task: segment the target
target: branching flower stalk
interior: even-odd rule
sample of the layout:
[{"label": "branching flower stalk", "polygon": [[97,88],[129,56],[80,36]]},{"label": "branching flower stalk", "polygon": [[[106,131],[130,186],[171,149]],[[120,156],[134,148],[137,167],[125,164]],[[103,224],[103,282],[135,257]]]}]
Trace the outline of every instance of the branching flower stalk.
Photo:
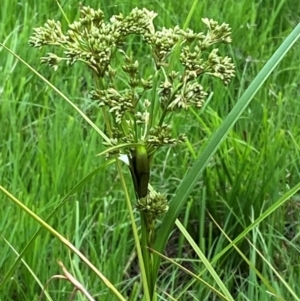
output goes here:
[{"label": "branching flower stalk", "polygon": [[[200,82],[204,74],[219,78],[226,86],[235,74],[233,63],[229,57],[220,55],[216,43],[231,43],[231,28],[226,24],[205,18],[201,19],[206,28],[204,32],[195,32],[190,29],[183,30],[179,27],[155,29],[153,21],[157,14],[144,8],[135,8],[126,16],[120,13],[106,20],[102,10],[83,6],[80,11],[80,18],[69,25],[64,32],[60,21],[48,20],[43,27],[35,28],[28,44],[35,47],[51,46],[62,49],[57,54],[50,52],[40,61],[56,70],[62,62],[71,68],[77,61],[87,65],[94,75],[95,85],[90,91],[90,98],[98,103],[104,113],[110,140],[108,147],[114,147],[124,143],[129,146],[118,150],[118,154],[126,155],[129,162],[129,167],[137,200],[136,207],[141,212],[143,251],[149,278],[151,278],[151,254],[146,251],[146,246],[152,247],[155,237],[155,224],[158,218],[168,210],[168,203],[164,194],[155,191],[150,184],[150,172],[155,152],[163,146],[170,146],[185,142],[185,134],[173,135],[171,124],[172,116],[192,107],[201,108],[208,94]],[[151,295],[155,295],[155,279],[148,279]],[[175,53],[179,56],[174,58]]]}]

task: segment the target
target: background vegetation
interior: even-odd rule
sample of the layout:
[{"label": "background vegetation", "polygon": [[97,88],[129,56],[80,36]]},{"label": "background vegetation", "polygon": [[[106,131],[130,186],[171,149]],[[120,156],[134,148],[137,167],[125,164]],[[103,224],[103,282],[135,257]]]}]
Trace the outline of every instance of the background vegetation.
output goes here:
[{"label": "background vegetation", "polygon": [[[232,239],[289,189],[299,182],[300,94],[300,48],[298,43],[288,54],[257,95],[214,157],[190,197],[181,219],[209,259],[229,243],[209,216],[208,211]],[[23,65],[1,48],[0,57],[0,183],[44,219],[66,194],[86,175],[103,163],[105,159],[94,156],[103,150],[101,138],[71,108]],[[185,129],[189,139],[187,145],[161,151],[155,159],[152,185],[171,196],[186,172],[203,149],[208,138],[217,128],[254,77],[299,21],[300,3],[293,0],[267,0],[259,1],[208,0],[199,2],[189,26],[198,32],[203,29],[201,18],[206,17],[231,24],[233,39],[230,55],[235,59],[237,76],[226,90],[217,80],[206,82],[213,94],[204,112],[187,112],[174,121],[174,131]],[[133,254],[133,238],[122,190],[114,166],[97,175],[64,205],[48,223],[63,234],[95,264],[124,295],[130,292],[138,274],[136,260],[128,264]],[[56,72],[38,63],[41,52],[28,46],[28,40],[34,28],[43,24],[48,19],[64,20],[55,1],[3,1],[0,13],[0,40],[39,71],[69,97],[101,128],[102,120],[96,105],[87,98],[87,87],[91,80],[80,64],[71,70],[61,68]],[[299,297],[299,227],[300,199],[297,195],[253,230],[249,238]],[[36,240],[24,259],[43,284],[60,270],[55,260],[62,260],[97,300],[113,300],[106,288],[84,265],[57,240],[45,231]],[[20,252],[38,228],[38,224],[0,193],[0,280],[13,264],[16,256],[4,239]],[[274,300],[240,256],[232,251],[213,266],[237,300]],[[126,13],[136,6],[155,10],[158,14],[156,25],[168,27],[184,24],[193,1],[102,1],[88,0],[83,4],[101,8],[108,16],[121,12]],[[0,300],[35,300],[41,290],[23,263],[15,269],[11,278],[0,290]],[[184,239],[175,231],[165,252],[171,257],[176,257],[187,267],[197,272],[203,267]],[[276,275],[257,254],[246,240],[238,245],[244,253],[285,300],[292,300],[286,288]],[[162,263],[159,288],[174,296],[178,295],[190,279],[170,264]],[[194,284],[179,300],[218,300],[203,286]],[[72,289],[70,284],[56,279],[49,287],[53,300],[67,299]],[[78,14],[78,2],[71,0],[60,3],[71,20]],[[208,275],[203,275],[205,281],[212,281]],[[169,300],[162,292],[161,300]]]}]

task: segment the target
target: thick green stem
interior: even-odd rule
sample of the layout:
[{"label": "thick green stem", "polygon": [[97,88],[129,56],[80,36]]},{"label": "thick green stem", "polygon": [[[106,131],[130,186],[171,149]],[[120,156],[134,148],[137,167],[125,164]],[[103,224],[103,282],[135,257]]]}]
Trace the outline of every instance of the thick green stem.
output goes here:
[{"label": "thick green stem", "polygon": [[153,238],[154,232],[153,221],[148,218],[146,214],[147,213],[141,212],[141,222],[142,236],[141,245],[144,262],[144,264],[146,272],[148,285],[150,296],[150,297],[152,301],[156,299],[155,294],[156,279],[154,279],[153,270],[153,254],[149,251],[151,250],[148,249],[153,247],[154,237]]}]

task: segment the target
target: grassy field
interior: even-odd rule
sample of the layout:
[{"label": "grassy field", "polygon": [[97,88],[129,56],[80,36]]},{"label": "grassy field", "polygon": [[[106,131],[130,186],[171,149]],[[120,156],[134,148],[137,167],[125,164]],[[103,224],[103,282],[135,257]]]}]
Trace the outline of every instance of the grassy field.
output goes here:
[{"label": "grassy field", "polygon": [[[256,95],[210,161],[188,198],[179,218],[212,265],[235,300],[300,300],[299,278],[300,234],[300,197],[297,193],[256,226],[237,245],[243,256],[233,248],[217,260],[212,259],[230,243],[217,225],[233,240],[294,186],[299,183],[300,142],[300,46],[298,41],[288,53]],[[0,184],[44,220],[75,185],[107,160],[96,155],[105,149],[102,138],[57,94],[23,64],[4,49],[0,47]],[[171,198],[187,172],[202,153],[209,139],[225,118],[256,75],[297,24],[300,17],[300,2],[292,0],[237,1],[229,0],[205,1],[198,3],[188,26],[197,32],[203,30],[202,16],[231,24],[233,41],[230,47],[220,47],[233,59],[236,66],[236,76],[226,89],[217,79],[206,83],[212,96],[204,111],[190,110],[173,119],[173,132],[185,131],[189,139],[184,145],[162,149],[155,157],[150,183]],[[134,238],[119,176],[114,164],[97,173],[59,208],[47,223],[64,236],[92,262],[125,297],[135,291],[130,300],[140,300],[139,271],[134,249]],[[17,256],[39,228],[38,223],[1,192],[0,197],[0,301],[36,301],[42,290],[39,284],[45,285],[51,277],[62,273],[57,261],[62,261],[67,268],[86,288],[96,300],[117,300],[99,279],[79,258],[48,231],[44,229],[26,251],[22,261],[13,267],[7,281],[1,282],[13,265]],[[46,51],[29,47],[28,42],[34,28],[43,25],[48,19],[63,20],[63,16],[55,1],[22,0],[18,1],[3,1],[0,11],[0,41],[31,65],[73,101],[103,131],[103,117],[97,105],[88,98],[87,90],[92,78],[80,64],[71,69],[63,68],[54,71],[40,63],[39,59]],[[101,8],[107,16],[121,12],[126,14],[135,7],[145,7],[158,13],[155,23],[158,27],[183,26],[195,1],[155,1],[131,0],[99,1],[91,0],[83,3],[95,8]],[[174,265],[163,260],[159,273],[157,300],[172,300],[167,294],[179,300],[221,300],[214,292],[199,282],[191,283],[191,278]],[[174,225],[174,230],[166,249],[166,254],[197,274],[204,270],[203,263]],[[49,284],[49,300],[69,300],[73,286],[64,280],[54,279]],[[61,5],[71,21],[78,15],[78,1],[62,1]],[[216,288],[213,277],[206,270],[200,277]],[[134,196],[129,172],[124,172],[132,200]],[[79,293],[74,300],[87,300]]]}]

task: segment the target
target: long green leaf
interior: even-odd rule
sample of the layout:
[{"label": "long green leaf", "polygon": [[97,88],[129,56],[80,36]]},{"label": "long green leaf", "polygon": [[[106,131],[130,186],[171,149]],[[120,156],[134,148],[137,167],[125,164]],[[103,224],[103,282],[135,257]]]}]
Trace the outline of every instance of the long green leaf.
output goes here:
[{"label": "long green leaf", "polygon": [[[46,289],[45,291],[44,289],[44,287],[42,283],[36,274],[30,267],[23,258],[21,261],[35,280],[41,289],[42,290],[44,290],[44,296],[45,295],[47,299],[47,300],[52,301],[54,301],[53,300]],[[13,251],[18,257],[19,259],[20,255],[10,243],[3,237],[4,240]]]},{"label": "long green leaf", "polygon": [[[162,222],[157,234],[157,239],[154,247],[158,252],[162,252],[164,249],[175,222],[190,193],[195,186],[209,161],[216,152],[218,148],[227,135],[230,130],[239,118],[268,77],[299,38],[300,34],[300,23],[285,40],[259,73],[238,101],[232,110],[225,119],[222,124],[212,136],[203,152],[186,175],[182,181],[170,203],[170,207]],[[160,261],[160,257],[155,256],[154,261],[154,274],[157,274]]]},{"label": "long green leaf", "polygon": [[[163,259],[171,263],[179,268],[184,272],[189,275],[193,277],[194,280],[196,280],[206,287],[212,292],[216,295],[221,299],[224,300],[228,300],[225,295],[224,295],[220,292],[213,286],[209,283],[205,281],[197,275],[195,274],[190,270],[186,268],[177,262],[177,261],[170,258],[152,249],[150,249],[153,253],[158,255],[159,256]],[[181,292],[180,298],[185,292],[186,294],[186,289],[185,291]],[[175,299],[174,297],[174,300],[183,300],[178,297]]]},{"label": "long green leaf", "polygon": [[[288,191],[278,200],[267,209],[255,220],[247,227],[233,240],[223,249],[216,255],[211,259],[210,264],[213,265],[229,250],[233,247],[236,247],[237,243],[243,239],[246,238],[247,234],[251,232],[255,227],[269,216],[285,203],[288,200],[300,190],[300,183],[298,183],[298,184]],[[187,289],[193,285],[194,281],[193,279],[186,287],[186,289]],[[200,277],[206,270],[207,269],[203,269],[198,275]]]},{"label": "long green leaf", "polygon": [[[61,206],[76,192],[95,175],[99,172],[105,169],[106,167],[115,162],[115,159],[111,159],[100,166],[93,171],[81,180],[74,188],[70,190],[67,194],[61,201],[54,209],[44,221],[44,222],[48,222],[54,215]],[[38,236],[44,228],[45,227],[41,226],[40,227],[31,238],[28,242],[15,261],[3,278],[0,283],[0,288],[4,285],[9,278],[13,272],[17,265],[24,256],[27,251]]]},{"label": "long green leaf", "polygon": [[112,283],[93,265],[79,250],[62,235],[47,223],[15,197],[3,187],[0,184],[0,191],[1,191],[20,208],[33,218],[46,229],[66,246],[76,254],[102,281],[112,293],[116,296],[118,300],[126,301],[126,300]]},{"label": "long green leaf", "polygon": [[205,266],[213,278],[215,282],[219,287],[226,298],[228,300],[234,301],[233,297],[232,296],[221,279],[218,274],[214,269],[210,262],[209,261],[200,249],[196,243],[188,232],[179,220],[177,218],[176,223],[176,225],[187,240],[198,256],[201,261]]}]

